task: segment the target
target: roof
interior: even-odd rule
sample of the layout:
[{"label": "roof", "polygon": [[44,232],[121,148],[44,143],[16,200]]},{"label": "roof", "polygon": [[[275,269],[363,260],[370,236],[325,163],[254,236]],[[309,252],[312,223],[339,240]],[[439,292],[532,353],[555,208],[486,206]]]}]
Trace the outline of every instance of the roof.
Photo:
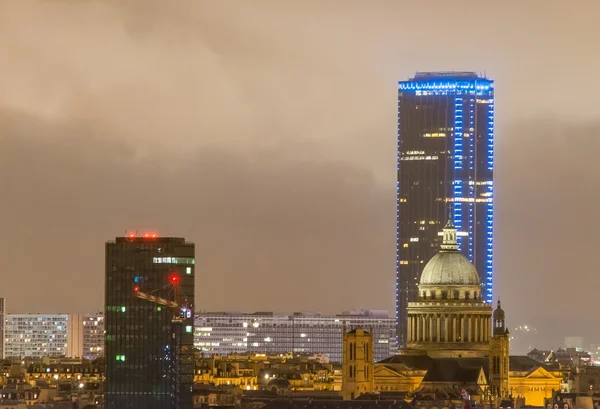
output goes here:
[{"label": "roof", "polygon": [[427,263],[421,275],[420,285],[472,285],[479,286],[480,282],[478,274],[476,269],[463,254],[457,251],[440,251]]},{"label": "roof", "polygon": [[450,382],[459,384],[468,383],[477,383],[480,374],[483,369],[483,365],[479,365],[475,362],[464,361],[461,359],[447,358],[449,359],[435,359],[431,368],[424,377],[423,382]]},{"label": "roof", "polygon": [[287,398],[289,399],[279,399],[268,402],[262,409],[380,409],[413,409],[411,405],[403,400],[393,401],[369,400],[312,400]]},{"label": "roof", "polygon": [[434,359],[426,355],[394,355],[380,361],[376,363],[383,364],[387,366],[393,367],[394,364],[402,364],[411,369],[422,370],[429,370],[431,367]]},{"label": "roof", "polygon": [[480,285],[480,280],[476,269],[463,254],[458,251],[457,232],[450,217],[448,223],[443,230],[443,239],[440,252],[431,258],[424,268],[420,280],[420,285]]},{"label": "roof", "polygon": [[552,365],[543,364],[527,356],[510,356],[509,361],[509,369],[512,371],[525,372],[529,372],[541,367],[547,370],[552,371]]}]

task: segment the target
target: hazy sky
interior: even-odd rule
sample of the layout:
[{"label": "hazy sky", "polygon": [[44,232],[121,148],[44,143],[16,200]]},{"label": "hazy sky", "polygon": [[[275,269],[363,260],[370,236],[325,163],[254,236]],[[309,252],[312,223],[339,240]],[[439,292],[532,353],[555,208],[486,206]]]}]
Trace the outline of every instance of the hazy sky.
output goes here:
[{"label": "hazy sky", "polygon": [[204,310],[338,311],[352,309],[394,309],[395,253],[396,84],[419,70],[470,70],[485,73],[496,81],[497,114],[495,293],[503,299],[509,326],[526,323],[536,326],[543,336],[539,343],[559,343],[564,335],[597,335],[600,274],[593,258],[599,248],[600,124],[599,2],[579,0],[576,8],[567,1],[307,1],[115,1],[0,0],[0,280],[0,291],[12,312],[96,311],[103,307],[104,242],[132,229],[184,236],[197,243],[197,306]]}]

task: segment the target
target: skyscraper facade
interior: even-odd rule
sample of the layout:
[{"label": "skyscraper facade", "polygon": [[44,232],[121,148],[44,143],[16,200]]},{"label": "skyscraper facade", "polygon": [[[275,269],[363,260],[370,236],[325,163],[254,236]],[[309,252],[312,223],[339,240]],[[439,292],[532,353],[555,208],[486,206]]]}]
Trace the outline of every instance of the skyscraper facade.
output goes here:
[{"label": "skyscraper facade", "polygon": [[[183,238],[161,237],[147,234],[141,237],[134,235],[118,237],[113,241],[106,243],[105,324],[106,394],[106,409],[160,409],[178,407],[182,409],[193,409],[192,391],[194,366],[193,343],[193,329],[195,246]],[[179,301],[177,305],[163,305],[154,298],[143,299],[137,296],[140,292],[171,301]],[[174,314],[179,315],[183,310],[183,322],[173,325]],[[178,340],[180,348],[173,345],[173,338]],[[177,355],[172,354],[177,349]]]},{"label": "skyscraper facade", "polygon": [[493,229],[494,109],[494,82],[471,72],[434,72],[430,73],[417,73],[411,80],[399,82],[398,104],[397,248],[396,313],[398,346],[406,346],[407,302],[417,301],[417,284],[424,265],[438,250],[441,240],[440,232],[450,217],[457,229],[459,249],[475,266],[480,275],[483,298],[487,303],[492,303],[493,263]]}]

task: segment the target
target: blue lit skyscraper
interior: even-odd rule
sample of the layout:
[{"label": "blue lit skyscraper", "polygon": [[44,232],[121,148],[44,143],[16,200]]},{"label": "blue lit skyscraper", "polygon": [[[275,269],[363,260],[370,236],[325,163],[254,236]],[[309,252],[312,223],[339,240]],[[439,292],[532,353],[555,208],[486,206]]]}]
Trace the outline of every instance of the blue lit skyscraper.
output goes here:
[{"label": "blue lit skyscraper", "polygon": [[418,279],[425,264],[439,249],[441,231],[450,215],[459,232],[458,242],[461,250],[479,271],[485,301],[492,303],[493,257],[493,214],[494,124],[494,82],[470,72],[435,72],[431,73],[418,73],[411,80],[399,82],[398,101],[398,175],[397,198],[397,258],[396,311],[398,344],[405,345],[407,316],[406,311],[407,302],[416,301]]}]

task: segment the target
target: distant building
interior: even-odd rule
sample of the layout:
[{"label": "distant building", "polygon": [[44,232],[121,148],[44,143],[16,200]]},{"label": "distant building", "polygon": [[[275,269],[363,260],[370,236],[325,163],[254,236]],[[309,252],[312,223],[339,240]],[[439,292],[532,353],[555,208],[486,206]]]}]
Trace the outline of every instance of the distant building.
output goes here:
[{"label": "distant building", "polygon": [[93,360],[98,358],[104,356],[104,314],[100,312],[96,314],[83,314],[82,341],[82,357],[89,360]]},{"label": "distant building", "polygon": [[[194,306],[195,246],[183,238],[169,237],[159,237],[147,234],[141,237],[136,236],[118,237],[113,241],[106,243],[105,287],[105,328],[106,390],[105,395],[106,409],[134,409],[165,408],[175,406],[174,399],[180,399],[180,409],[193,409],[192,390],[194,371],[193,332],[194,321],[191,312]],[[176,329],[172,324],[174,309],[178,316],[182,309],[154,303],[147,299],[140,299],[135,290],[175,302],[180,294],[191,311],[183,317],[183,321]],[[180,356],[174,355],[174,339],[180,340]],[[174,362],[179,362],[179,368],[174,368]],[[176,280],[177,287],[170,284]]]},{"label": "distant building", "polygon": [[396,312],[398,323],[398,340],[400,347],[407,344],[408,303],[418,301],[417,284],[424,265],[436,252],[440,240],[438,233],[445,222],[450,204],[452,221],[459,231],[458,241],[459,249],[477,269],[482,287],[482,301],[492,303],[494,190],[494,82],[471,72],[420,72],[410,79],[398,83],[398,131],[397,242]]},{"label": "distant building", "polygon": [[564,349],[560,348],[555,351],[551,351],[546,358],[544,362],[551,363],[557,363],[565,367],[576,367],[583,366],[592,365],[592,361],[590,353],[581,350],[577,348],[568,348]]},{"label": "distant building", "polygon": [[[11,358],[18,357],[41,358],[45,356],[94,359],[102,355],[104,331],[103,326],[103,317],[101,313],[95,314],[6,314],[5,325],[5,358]],[[95,324],[95,330],[87,330],[86,321],[100,323],[100,327]]]},{"label": "distant building", "polygon": [[564,347],[567,348],[583,349],[584,347],[584,338],[580,336],[570,336],[564,338]]},{"label": "distant building", "polygon": [[375,360],[383,359],[395,353],[395,319],[388,317],[387,311],[362,311],[358,312],[347,312],[337,315],[324,315],[312,313],[296,313],[292,315],[278,315],[271,312],[258,312],[253,314],[233,313],[197,313],[195,317],[195,329],[194,346],[207,355],[225,355],[244,352],[250,352],[270,355],[291,353],[300,354],[320,354],[328,357],[329,362],[342,363],[342,346],[344,325],[349,330],[359,327],[373,330],[374,344],[373,354]]}]

